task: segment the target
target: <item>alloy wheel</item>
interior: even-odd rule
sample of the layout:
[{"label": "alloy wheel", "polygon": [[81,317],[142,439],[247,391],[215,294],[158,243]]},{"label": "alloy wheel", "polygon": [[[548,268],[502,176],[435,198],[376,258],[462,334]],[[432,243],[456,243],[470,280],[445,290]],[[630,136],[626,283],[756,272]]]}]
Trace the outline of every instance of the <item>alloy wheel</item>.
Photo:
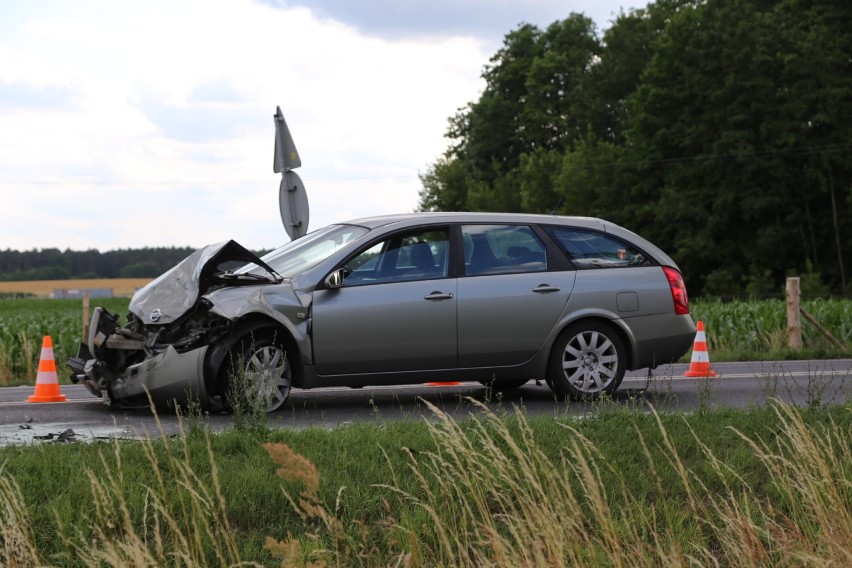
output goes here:
[{"label": "alloy wheel", "polygon": [[576,334],[567,342],[562,357],[562,370],[567,381],[578,393],[593,394],[603,392],[608,389],[618,375],[619,367],[619,360],[618,351],[612,340],[605,334],[596,330],[586,330]]},{"label": "alloy wheel", "polygon": [[267,413],[276,410],[282,406],[289,393],[292,377],[285,351],[278,345],[273,344],[254,348],[246,359],[244,369],[246,394],[250,400],[256,400],[259,406],[266,405]]}]

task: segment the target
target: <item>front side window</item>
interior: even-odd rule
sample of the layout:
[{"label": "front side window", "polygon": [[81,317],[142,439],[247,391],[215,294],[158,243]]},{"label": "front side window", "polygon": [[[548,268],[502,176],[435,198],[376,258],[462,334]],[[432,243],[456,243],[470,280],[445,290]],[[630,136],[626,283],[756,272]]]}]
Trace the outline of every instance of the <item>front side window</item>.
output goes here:
[{"label": "front side window", "polygon": [[652,263],[639,250],[627,243],[610,235],[594,231],[576,228],[569,228],[549,227],[548,231],[555,239],[577,269],[602,268],[613,268],[631,266],[644,266]]},{"label": "front side window", "polygon": [[539,272],[547,270],[547,259],[545,247],[529,226],[513,225],[467,225],[462,227],[465,263],[465,274],[471,276],[479,275]]},{"label": "front side window", "polygon": [[448,265],[449,231],[445,228],[431,228],[426,230],[396,235],[369,246],[347,262],[345,266],[344,286],[351,286],[378,283],[445,278],[448,274]]}]

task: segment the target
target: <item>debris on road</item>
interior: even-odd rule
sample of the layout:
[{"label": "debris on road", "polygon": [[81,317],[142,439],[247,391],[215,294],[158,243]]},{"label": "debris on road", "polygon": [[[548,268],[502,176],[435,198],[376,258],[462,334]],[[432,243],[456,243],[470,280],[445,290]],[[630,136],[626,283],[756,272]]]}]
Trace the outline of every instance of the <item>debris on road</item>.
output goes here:
[{"label": "debris on road", "polygon": [[38,435],[34,436],[34,440],[54,441],[62,443],[69,443],[77,441],[77,434],[71,429],[67,429],[59,434],[50,433],[40,436]]}]

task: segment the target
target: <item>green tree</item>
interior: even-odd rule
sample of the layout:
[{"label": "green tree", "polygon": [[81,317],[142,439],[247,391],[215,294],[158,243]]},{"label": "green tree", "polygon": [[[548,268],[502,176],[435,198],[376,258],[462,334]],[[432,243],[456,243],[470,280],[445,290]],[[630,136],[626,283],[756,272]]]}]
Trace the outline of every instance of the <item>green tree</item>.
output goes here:
[{"label": "green tree", "polygon": [[517,211],[526,206],[519,187],[522,156],[530,156],[534,162],[543,150],[562,152],[587,132],[591,103],[585,81],[600,49],[593,22],[581,14],[572,14],[565,20],[553,24],[544,32],[529,24],[522,25],[505,37],[503,46],[491,59],[483,74],[487,85],[478,101],[472,102],[451,118],[447,135],[453,142],[448,151],[420,177],[423,183],[419,206],[421,210],[458,209]]},{"label": "green tree", "polygon": [[144,262],[136,262],[128,265],[122,268],[119,274],[120,278],[152,278],[157,276],[162,272],[154,262],[148,261]]},{"label": "green tree", "polygon": [[852,244],[852,201],[849,197],[849,189],[852,185],[852,165],[848,158],[852,137],[852,42],[849,31],[852,24],[852,6],[849,1],[837,0],[815,1],[785,0],[772,11],[778,25],[784,25],[789,46],[783,70],[785,126],[783,131],[787,138],[796,141],[791,147],[800,166],[800,197],[806,212],[812,247],[806,256],[813,261],[814,269],[846,288],[848,281],[849,248]]},{"label": "green tree", "polygon": [[557,181],[557,185],[564,200],[560,212],[572,215],[597,216],[628,225],[632,224],[630,205],[626,200],[617,182],[622,174],[620,164],[622,153],[621,149],[613,144],[597,140],[591,134],[586,140],[575,145],[574,150],[564,153]]},{"label": "green tree", "polygon": [[451,119],[448,137],[455,142],[448,157],[462,160],[468,173],[489,182],[496,176],[517,166],[520,154],[531,149],[530,141],[524,138],[525,126],[522,117],[522,108],[528,94],[526,82],[529,69],[540,52],[539,39],[542,33],[536,26],[525,24],[506,35],[502,48],[491,58],[482,75],[486,82],[486,86],[479,100],[471,103]]},{"label": "green tree", "polygon": [[523,152],[527,153],[541,149],[563,151],[585,136],[591,125],[593,102],[588,83],[589,71],[600,55],[601,48],[592,20],[580,14],[572,14],[568,19],[552,23],[538,39],[539,48],[526,73],[525,94],[521,107],[521,130],[523,145]]},{"label": "green tree", "polygon": [[848,289],[852,227],[852,163],[847,158],[852,138],[852,4],[849,0],[658,0],[645,8],[620,15],[600,39],[590,20],[576,13],[542,31],[527,24],[509,33],[483,74],[487,85],[481,97],[450,118],[451,147],[423,176],[420,206],[423,210],[468,209],[547,212],[560,202],[559,213],[602,216],[642,234],[668,251],[683,268],[691,293],[700,293],[703,286],[730,291],[743,285],[752,293],[776,287],[788,271],[802,272],[808,261],[833,289]]},{"label": "green tree", "polygon": [[679,10],[694,7],[696,0],[659,0],[643,8],[619,14],[611,26],[603,32],[601,56],[591,68],[587,89],[590,91],[592,104],[590,110],[592,116],[590,120],[595,138],[619,145],[624,145],[628,115],[626,100],[640,86],[642,74],[655,52],[655,45],[670,20]]},{"label": "green tree", "polygon": [[[828,170],[817,165],[826,158],[831,138],[815,135],[813,126],[833,107],[815,81],[821,68],[830,67],[825,76],[849,76],[849,54],[816,61],[816,54],[808,55],[815,28],[829,37],[846,36],[848,18],[828,18],[831,3],[790,2],[712,2],[678,12],[667,25],[637,91],[630,99],[631,123],[627,139],[644,173],[638,193],[655,206],[656,218],[648,235],[684,262],[690,275],[725,269],[736,279],[742,278],[748,266],[782,275],[788,267],[801,267],[806,259],[840,248],[832,244],[832,229],[831,202],[812,180]],[[849,82],[841,78],[847,102],[836,104],[836,115],[845,116],[849,109]],[[837,162],[834,168],[847,180],[846,170]],[[848,211],[848,204],[842,202],[836,210]],[[842,128],[832,120],[834,131]]]},{"label": "green tree", "polygon": [[564,198],[563,192],[559,186],[558,177],[563,158],[563,153],[557,150],[547,150],[540,147],[531,153],[522,155],[519,170],[518,188],[520,192],[521,204],[520,208],[524,211],[538,213],[548,213],[558,206]]},{"label": "green tree", "polygon": [[455,159],[451,156],[446,155],[428,168],[426,172],[419,175],[423,187],[419,193],[420,198],[418,209],[422,211],[461,211],[466,210],[467,198],[472,181],[461,160]]}]

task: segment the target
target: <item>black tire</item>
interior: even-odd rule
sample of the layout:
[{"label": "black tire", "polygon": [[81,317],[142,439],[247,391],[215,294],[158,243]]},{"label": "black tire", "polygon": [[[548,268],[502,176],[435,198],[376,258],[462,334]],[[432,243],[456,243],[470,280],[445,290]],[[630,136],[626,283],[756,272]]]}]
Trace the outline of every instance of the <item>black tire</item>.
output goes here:
[{"label": "black tire", "polygon": [[626,368],[626,350],[622,338],[612,326],[598,321],[582,321],[571,325],[563,331],[554,344],[549,361],[547,383],[557,396],[568,397],[579,400],[595,400],[603,394],[610,394],[616,390],[622,381]]},{"label": "black tire", "polygon": [[496,393],[501,392],[506,393],[517,389],[525,385],[530,379],[514,379],[496,380],[492,379],[490,380],[482,380],[478,381],[482,385]]},{"label": "black tire", "polygon": [[251,410],[263,408],[267,412],[272,412],[281,408],[289,395],[293,377],[291,359],[287,354],[284,342],[271,330],[256,330],[240,338],[223,361],[223,397],[231,409],[239,407]]}]

